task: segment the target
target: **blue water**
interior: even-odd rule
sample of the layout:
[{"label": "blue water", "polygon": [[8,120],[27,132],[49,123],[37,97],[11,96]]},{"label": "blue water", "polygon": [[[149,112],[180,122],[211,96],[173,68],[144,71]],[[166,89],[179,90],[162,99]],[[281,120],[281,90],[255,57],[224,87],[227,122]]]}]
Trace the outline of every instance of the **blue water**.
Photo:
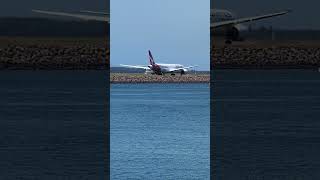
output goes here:
[{"label": "blue water", "polygon": [[214,179],[263,180],[289,180],[320,179],[320,120],[319,116],[320,108],[320,73],[312,70],[217,70],[213,73],[212,94],[212,130],[212,147],[211,151],[213,155],[212,167]]},{"label": "blue water", "polygon": [[38,71],[34,72],[30,71],[0,71],[0,179],[9,180],[22,179],[31,180],[55,180],[66,179],[71,180],[94,179],[102,179],[107,176],[108,165],[106,160],[108,160],[106,147],[107,129],[105,121],[107,90],[107,78],[106,74],[100,71],[95,72],[79,71]]},{"label": "blue water", "polygon": [[[211,145],[213,177],[217,179],[242,179],[246,180],[281,179],[320,179],[320,123],[319,119],[320,105],[320,72],[308,70],[224,70],[215,72],[212,85],[211,108],[212,116]],[[0,179],[103,179],[108,175],[107,140],[108,136],[106,122],[107,83],[106,74],[99,72],[72,71],[68,72],[58,71],[47,72],[43,71],[1,71],[0,79]],[[209,179],[209,86],[204,84],[132,84],[130,85],[111,85],[111,179]]]},{"label": "blue water", "polygon": [[111,120],[110,135],[111,145],[111,179],[209,179],[210,175],[210,106],[210,92],[208,84],[113,84],[111,87],[111,101],[110,116]]}]

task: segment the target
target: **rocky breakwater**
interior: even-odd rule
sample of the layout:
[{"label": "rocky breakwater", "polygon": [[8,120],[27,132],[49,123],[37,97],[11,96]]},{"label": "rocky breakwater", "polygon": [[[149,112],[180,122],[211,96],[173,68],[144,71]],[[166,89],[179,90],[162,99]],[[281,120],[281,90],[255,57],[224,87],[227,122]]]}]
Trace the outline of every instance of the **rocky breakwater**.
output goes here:
[{"label": "rocky breakwater", "polygon": [[144,74],[140,74],[122,73],[113,73],[110,75],[110,79],[111,83],[209,83],[210,81],[210,75],[208,74],[188,74],[180,76],[180,75],[173,76],[168,74],[169,75],[153,75],[147,74],[149,75]]},{"label": "rocky breakwater", "polygon": [[211,65],[213,69],[218,68],[282,68],[315,68],[319,67],[320,63],[320,46],[318,47],[289,46],[267,47],[238,47],[228,46],[226,47],[212,47],[211,52]]},{"label": "rocky breakwater", "polygon": [[0,47],[0,69],[66,69],[106,69],[109,65],[109,52],[106,48],[89,45],[76,45],[72,46],[50,45],[29,45],[9,45],[5,47]]}]

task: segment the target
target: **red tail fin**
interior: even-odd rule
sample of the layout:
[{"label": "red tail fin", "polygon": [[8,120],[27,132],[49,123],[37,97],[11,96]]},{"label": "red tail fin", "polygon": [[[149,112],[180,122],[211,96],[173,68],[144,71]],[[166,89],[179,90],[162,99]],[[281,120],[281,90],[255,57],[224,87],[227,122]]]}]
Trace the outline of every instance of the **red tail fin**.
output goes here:
[{"label": "red tail fin", "polygon": [[154,65],[155,63],[155,62],[150,50],[148,51],[149,55],[149,59],[150,65]]}]

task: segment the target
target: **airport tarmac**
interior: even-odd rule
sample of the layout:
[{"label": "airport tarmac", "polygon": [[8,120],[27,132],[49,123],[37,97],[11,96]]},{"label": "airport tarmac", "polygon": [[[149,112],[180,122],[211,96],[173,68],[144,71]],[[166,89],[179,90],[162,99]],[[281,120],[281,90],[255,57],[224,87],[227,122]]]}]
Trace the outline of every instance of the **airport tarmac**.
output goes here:
[{"label": "airport tarmac", "polygon": [[180,74],[173,76],[169,74],[163,75],[155,75],[139,73],[111,73],[110,76],[110,82],[113,83],[209,83],[210,81],[210,74],[186,74],[181,76]]}]

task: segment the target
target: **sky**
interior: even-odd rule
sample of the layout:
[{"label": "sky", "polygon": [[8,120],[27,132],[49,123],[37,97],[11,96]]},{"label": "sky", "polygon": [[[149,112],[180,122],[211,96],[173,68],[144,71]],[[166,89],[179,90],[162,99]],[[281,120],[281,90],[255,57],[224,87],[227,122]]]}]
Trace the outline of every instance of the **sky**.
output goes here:
[{"label": "sky", "polygon": [[182,64],[186,66],[193,65],[198,65],[197,70],[209,70],[210,40],[209,16],[210,10],[210,0],[204,0],[199,1],[191,0],[161,0],[157,1],[143,0],[111,0],[110,8],[111,12],[111,37],[110,35],[111,66],[119,66],[120,64],[141,65],[148,65],[148,58],[147,51],[151,50],[156,63],[173,63]]}]

